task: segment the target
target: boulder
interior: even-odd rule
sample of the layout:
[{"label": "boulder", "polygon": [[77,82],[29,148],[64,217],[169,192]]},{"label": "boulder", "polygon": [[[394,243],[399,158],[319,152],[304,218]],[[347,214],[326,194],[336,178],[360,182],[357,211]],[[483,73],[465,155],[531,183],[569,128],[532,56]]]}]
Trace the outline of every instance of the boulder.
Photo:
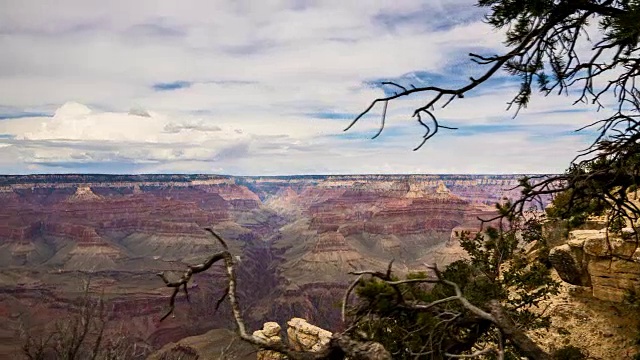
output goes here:
[{"label": "boulder", "polygon": [[[276,344],[281,343],[280,331],[281,329],[280,325],[274,322],[268,322],[263,324],[263,329],[254,331],[252,335],[265,341],[269,344]],[[268,350],[259,350],[256,356],[257,360],[280,360],[285,358],[284,355],[274,351]]]},{"label": "boulder", "polygon": [[263,325],[262,333],[263,332],[265,336],[269,337],[278,336],[280,333],[281,328],[279,324],[275,322],[268,322]]},{"label": "boulder", "polygon": [[319,351],[327,345],[328,345],[332,337],[332,333],[314,325],[309,324],[305,319],[299,318],[293,318],[288,323],[288,327],[287,332],[290,344],[293,348],[299,351]]},{"label": "boulder", "polygon": [[567,244],[553,248],[550,252],[549,259],[552,265],[556,270],[562,280],[573,285],[584,286],[590,286],[591,284],[590,277],[583,264],[582,254],[579,250],[577,251]]}]

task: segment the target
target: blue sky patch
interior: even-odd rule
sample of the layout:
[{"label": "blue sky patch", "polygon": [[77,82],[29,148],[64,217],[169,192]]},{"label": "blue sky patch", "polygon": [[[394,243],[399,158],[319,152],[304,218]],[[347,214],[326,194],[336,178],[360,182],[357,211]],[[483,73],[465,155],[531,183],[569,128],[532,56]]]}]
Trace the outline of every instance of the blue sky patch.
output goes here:
[{"label": "blue sky patch", "polygon": [[170,26],[161,21],[158,23],[148,23],[138,24],[131,27],[124,32],[128,36],[133,36],[138,37],[142,36],[165,37],[181,37],[185,35],[185,31],[182,29]]},{"label": "blue sky patch", "polygon": [[16,119],[32,117],[49,117],[53,115],[49,113],[39,112],[15,112],[1,113],[0,111],[0,120],[11,119]]},{"label": "blue sky patch", "polygon": [[[414,87],[418,87],[435,86],[445,88],[458,88],[466,85],[470,83],[470,77],[478,78],[484,74],[485,69],[479,68],[477,64],[473,63],[465,54],[461,54],[455,57],[457,60],[447,63],[441,72],[437,72],[418,70],[410,72],[394,78],[380,78],[365,82],[365,85],[376,88],[380,88],[384,90],[385,96],[391,96],[403,90],[402,88],[389,84],[383,85],[382,82],[393,82],[407,89]],[[500,72],[484,82],[482,85],[478,86],[478,90],[490,91],[498,87],[511,87],[518,88],[520,81],[519,77],[514,76],[510,76],[506,73]]]},{"label": "blue sky patch", "polygon": [[562,113],[571,113],[592,112],[590,109],[584,108],[572,107],[574,108],[569,108],[553,110],[540,112],[540,114]]},{"label": "blue sky patch", "polygon": [[400,27],[409,25],[422,27],[423,31],[446,31],[452,28],[475,21],[486,13],[486,10],[475,6],[469,6],[469,4],[450,4],[446,2],[438,2],[439,6],[434,6],[431,4],[422,6],[421,8],[413,11],[401,13],[380,12],[373,17],[374,23],[385,28],[390,32],[394,32]]},{"label": "blue sky patch", "polygon": [[334,119],[338,120],[347,119],[354,119],[357,115],[358,114],[350,113],[345,113],[326,111],[328,112],[319,112],[306,114],[304,115],[312,118],[323,119]]},{"label": "blue sky patch", "polygon": [[450,123],[443,122],[443,124],[454,126],[458,126],[459,129],[446,133],[455,136],[470,136],[486,134],[493,134],[515,132],[524,132],[528,134],[532,137],[540,137],[547,141],[553,137],[578,136],[585,136],[592,137],[596,132],[585,130],[578,132],[570,125],[565,125],[561,124],[555,125],[519,124],[509,124],[505,123],[501,124],[463,124],[459,125]]},{"label": "blue sky patch", "polygon": [[189,88],[192,84],[192,82],[186,81],[173,81],[175,82],[157,83],[152,86],[154,90],[159,91],[171,91],[185,88]]}]

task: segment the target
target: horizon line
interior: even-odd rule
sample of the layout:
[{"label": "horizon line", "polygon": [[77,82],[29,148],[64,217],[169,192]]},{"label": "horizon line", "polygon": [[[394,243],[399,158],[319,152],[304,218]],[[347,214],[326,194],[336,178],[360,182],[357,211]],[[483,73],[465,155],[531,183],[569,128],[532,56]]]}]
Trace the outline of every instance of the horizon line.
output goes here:
[{"label": "horizon line", "polygon": [[333,176],[408,176],[431,175],[462,176],[533,176],[558,175],[558,173],[522,173],[518,172],[508,173],[454,173],[444,172],[440,173],[434,172],[432,173],[362,173],[308,174],[299,173],[295,174],[259,175],[224,174],[220,173],[41,173],[19,174],[0,174],[0,177],[15,177],[38,176],[210,176],[233,177],[285,177],[308,176],[320,176],[324,177]]}]

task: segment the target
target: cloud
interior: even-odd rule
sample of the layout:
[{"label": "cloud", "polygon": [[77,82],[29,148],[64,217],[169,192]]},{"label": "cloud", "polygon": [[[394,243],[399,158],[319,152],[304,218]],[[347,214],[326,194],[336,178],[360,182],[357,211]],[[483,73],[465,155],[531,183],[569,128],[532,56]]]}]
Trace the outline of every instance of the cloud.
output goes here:
[{"label": "cloud", "polygon": [[444,132],[426,144],[424,150],[413,152],[409,149],[420,140],[420,133],[412,126],[392,126],[376,141],[369,140],[374,128],[343,132],[337,127],[339,120],[317,119],[311,123],[302,124],[294,119],[281,121],[285,126],[275,127],[255,119],[245,119],[241,127],[238,122],[224,123],[211,118],[171,118],[152,112],[149,117],[120,113],[98,111],[79,104],[67,104],[56,111],[54,116],[0,121],[0,167],[5,173],[102,171],[115,172],[212,172],[245,175],[256,175],[362,173],[467,173],[471,172],[494,173],[533,173],[548,172],[550,168],[561,169],[584,144],[584,139],[579,135],[567,131],[565,126],[476,125],[458,131]]},{"label": "cloud", "polygon": [[[424,95],[399,100],[388,107],[387,131],[375,142],[367,139],[378,130],[380,107],[345,134],[341,130],[376,97],[394,90],[376,85],[383,79],[403,84],[455,86],[483,71],[470,63],[466,54],[471,51],[487,54],[503,51],[502,34],[481,21],[483,9],[473,6],[473,0],[393,2],[378,0],[364,2],[279,0],[255,2],[202,0],[180,2],[116,0],[105,2],[62,0],[49,4],[33,1],[7,2],[0,14],[0,47],[6,50],[0,61],[0,130],[1,138],[0,171],[98,171],[103,162],[105,171],[164,172],[180,171],[245,173],[410,172],[476,171],[507,172],[525,167],[561,171],[577,149],[585,146],[584,136],[570,135],[570,130],[596,117],[589,107],[579,107],[579,112],[567,113],[569,100],[562,97],[537,98],[515,121],[504,109],[518,84],[502,74],[468,96],[437,112],[444,123],[464,128],[442,137],[448,141],[414,155],[410,150],[423,134],[411,115],[415,106],[425,103]],[[482,139],[496,141],[503,136],[512,136],[520,141],[508,143],[510,156],[483,150],[471,151],[468,146],[491,146]],[[552,156],[545,148],[568,154]]]},{"label": "cloud", "polygon": [[[220,127],[216,125],[209,125],[205,124],[201,121],[197,123],[169,123],[164,126],[164,131],[168,133],[178,133],[182,131],[188,131],[190,130],[206,132],[223,131]],[[242,130],[236,129],[236,133],[241,133]]]}]

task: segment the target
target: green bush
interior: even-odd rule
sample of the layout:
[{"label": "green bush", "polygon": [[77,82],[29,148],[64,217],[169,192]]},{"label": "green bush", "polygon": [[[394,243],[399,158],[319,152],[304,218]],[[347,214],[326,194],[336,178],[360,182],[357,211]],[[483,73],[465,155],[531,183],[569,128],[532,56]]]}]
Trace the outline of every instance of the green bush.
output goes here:
[{"label": "green bush", "polygon": [[[352,335],[379,342],[392,354],[394,359],[444,359],[450,354],[470,354],[475,345],[482,346],[499,341],[500,334],[491,323],[472,314],[457,301],[446,300],[455,295],[454,288],[446,283],[429,284],[412,282],[399,284],[395,287],[379,279],[374,278],[361,281],[355,289],[359,301],[351,314],[356,321]],[[546,244],[540,224],[533,221],[511,216],[508,227],[502,229],[489,227],[486,231],[472,236],[467,231],[459,234],[461,246],[469,255],[468,259],[456,261],[441,271],[442,278],[458,285],[465,298],[478,307],[485,307],[490,301],[497,300],[521,329],[548,328],[549,318],[530,310],[549,296],[557,293],[559,284],[552,279],[549,267],[545,265],[544,251],[539,251],[536,257],[529,256],[523,249],[522,242],[533,243],[541,248]],[[506,345],[505,354],[507,359],[518,358],[518,353],[513,347]],[[403,306],[407,304],[435,304],[425,311]],[[408,274],[407,279],[434,278],[424,273]],[[398,281],[396,277],[390,276],[388,281]]]}]

